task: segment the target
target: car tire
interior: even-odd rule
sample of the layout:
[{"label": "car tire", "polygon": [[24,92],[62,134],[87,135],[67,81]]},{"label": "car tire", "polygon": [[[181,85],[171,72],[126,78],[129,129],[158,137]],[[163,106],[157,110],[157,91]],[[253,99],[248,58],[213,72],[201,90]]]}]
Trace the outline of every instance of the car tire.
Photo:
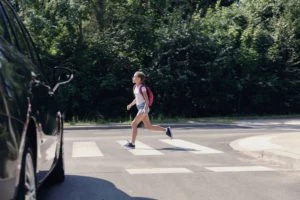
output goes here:
[{"label": "car tire", "polygon": [[37,198],[37,184],[35,167],[33,154],[32,151],[31,146],[27,143],[25,146],[25,150],[23,155],[22,162],[20,177],[20,180],[18,190],[19,188],[16,200],[36,200]]},{"label": "car tire", "polygon": [[57,160],[56,164],[51,173],[49,176],[47,181],[51,184],[60,183],[64,182],[65,178],[65,173],[64,156],[63,145],[63,141],[62,139],[60,146],[59,152],[59,156]]}]

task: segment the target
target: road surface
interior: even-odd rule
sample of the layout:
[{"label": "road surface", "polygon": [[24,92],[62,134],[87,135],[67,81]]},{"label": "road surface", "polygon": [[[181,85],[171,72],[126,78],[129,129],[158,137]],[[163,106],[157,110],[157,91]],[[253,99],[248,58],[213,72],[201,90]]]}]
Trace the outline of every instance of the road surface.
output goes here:
[{"label": "road surface", "polygon": [[197,128],[178,128],[173,130],[174,134],[173,140],[162,134],[139,129],[138,141],[135,150],[129,150],[123,146],[130,137],[130,129],[108,130],[71,130],[65,131],[64,147],[65,153],[66,179],[63,184],[42,188],[39,195],[42,200],[118,200],[125,199],[148,200],[156,199],[163,200],[266,200],[298,200],[300,196],[300,171],[287,169],[277,164],[269,163],[249,157],[232,149],[229,144],[236,139],[263,134],[297,131],[292,129],[286,130],[278,128],[273,129],[265,128]]}]

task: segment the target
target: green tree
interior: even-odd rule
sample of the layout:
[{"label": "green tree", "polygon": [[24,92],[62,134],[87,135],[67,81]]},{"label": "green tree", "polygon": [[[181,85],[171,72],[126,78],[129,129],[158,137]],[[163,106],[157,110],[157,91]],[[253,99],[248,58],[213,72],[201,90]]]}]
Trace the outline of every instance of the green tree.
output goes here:
[{"label": "green tree", "polygon": [[73,69],[76,77],[72,83],[64,89],[62,101],[66,104],[67,118],[90,119],[120,118],[129,116],[124,107],[132,97],[132,87],[131,78],[134,71],[141,69],[148,75],[147,80],[155,94],[154,112],[151,113],[157,116],[161,114],[172,117],[177,116],[201,116],[214,115],[299,113],[300,92],[299,84],[300,58],[300,10],[298,0],[249,0],[245,1],[225,0],[182,0],[178,1],[155,0],[151,1],[125,0],[52,0],[48,1],[30,0],[12,0],[17,11],[29,29],[38,48],[45,66],[61,65]]}]

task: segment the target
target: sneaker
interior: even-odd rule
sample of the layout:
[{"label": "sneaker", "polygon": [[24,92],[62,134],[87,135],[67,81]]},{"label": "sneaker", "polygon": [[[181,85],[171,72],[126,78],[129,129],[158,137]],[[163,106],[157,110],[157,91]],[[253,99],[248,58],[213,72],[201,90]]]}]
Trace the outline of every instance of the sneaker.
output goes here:
[{"label": "sneaker", "polygon": [[170,137],[172,140],[173,136],[173,135],[170,127],[168,127],[166,133],[166,135]]},{"label": "sneaker", "polygon": [[135,145],[130,142],[128,142],[125,146],[129,148],[135,149]]}]

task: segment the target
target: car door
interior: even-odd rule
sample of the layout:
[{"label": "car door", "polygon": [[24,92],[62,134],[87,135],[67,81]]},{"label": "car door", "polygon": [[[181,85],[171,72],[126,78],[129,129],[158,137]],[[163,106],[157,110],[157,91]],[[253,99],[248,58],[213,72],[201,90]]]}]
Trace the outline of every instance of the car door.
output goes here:
[{"label": "car door", "polygon": [[31,108],[31,116],[35,124],[36,143],[37,150],[36,152],[37,164],[36,168],[38,181],[40,181],[47,175],[53,164],[56,156],[56,153],[60,139],[61,130],[59,126],[60,122],[60,114],[57,108],[57,104],[55,100],[55,93],[51,92],[51,85],[47,77],[45,76],[43,68],[41,66],[33,44],[27,31],[19,21],[12,7],[4,0],[2,3],[6,26],[9,30],[10,38],[11,43],[25,56],[30,59],[31,63],[24,66],[17,66],[15,70],[19,71],[20,75],[28,74],[28,69],[30,72],[30,78],[24,83],[28,88],[28,99],[30,102]]}]

